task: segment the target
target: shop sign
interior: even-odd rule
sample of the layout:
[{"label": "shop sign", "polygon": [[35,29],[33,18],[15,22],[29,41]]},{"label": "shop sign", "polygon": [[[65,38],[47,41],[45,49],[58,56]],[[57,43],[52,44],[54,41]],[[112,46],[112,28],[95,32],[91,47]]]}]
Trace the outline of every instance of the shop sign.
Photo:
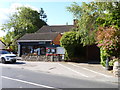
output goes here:
[{"label": "shop sign", "polygon": [[57,47],[56,49],[56,53],[59,54],[65,54],[65,49],[62,47]]},{"label": "shop sign", "polygon": [[40,41],[39,44],[45,44],[45,41]]}]

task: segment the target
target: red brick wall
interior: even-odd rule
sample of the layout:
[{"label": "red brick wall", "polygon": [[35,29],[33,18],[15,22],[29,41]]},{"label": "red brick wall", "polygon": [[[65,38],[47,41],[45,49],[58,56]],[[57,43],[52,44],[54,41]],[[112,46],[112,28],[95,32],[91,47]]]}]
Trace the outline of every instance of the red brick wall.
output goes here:
[{"label": "red brick wall", "polygon": [[60,40],[62,36],[61,34],[58,34],[56,38],[53,40],[53,44],[58,45],[60,45]]}]

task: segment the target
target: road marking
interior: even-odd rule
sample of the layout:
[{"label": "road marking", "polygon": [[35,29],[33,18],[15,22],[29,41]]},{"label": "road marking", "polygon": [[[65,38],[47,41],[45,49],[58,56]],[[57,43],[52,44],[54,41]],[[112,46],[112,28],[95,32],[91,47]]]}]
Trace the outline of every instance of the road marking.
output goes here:
[{"label": "road marking", "polygon": [[89,71],[90,71],[94,73],[99,74],[106,77],[111,77],[113,76],[106,75],[102,73],[97,72],[86,68],[82,68]]},{"label": "road marking", "polygon": [[18,87],[21,88],[22,88],[22,86]]},{"label": "road marking", "polygon": [[82,75],[80,76],[88,77],[90,77],[79,72],[67,67],[59,63],[58,64],[63,67],[76,73]]},{"label": "road marking", "polygon": [[21,80],[8,77],[4,76],[0,76],[3,78],[16,81],[25,83],[33,85],[42,87],[47,88],[49,88],[56,89],[56,88],[49,86],[44,85],[31,82]]},{"label": "road marking", "polygon": [[75,65],[71,63],[67,63],[72,65],[74,65],[72,66],[83,68],[81,69],[87,70],[94,73],[107,77],[111,77],[113,76],[106,75],[102,73],[97,72],[86,68],[78,66],[79,65]]},{"label": "road marking", "polygon": [[67,63],[76,67],[80,67],[71,63]]}]

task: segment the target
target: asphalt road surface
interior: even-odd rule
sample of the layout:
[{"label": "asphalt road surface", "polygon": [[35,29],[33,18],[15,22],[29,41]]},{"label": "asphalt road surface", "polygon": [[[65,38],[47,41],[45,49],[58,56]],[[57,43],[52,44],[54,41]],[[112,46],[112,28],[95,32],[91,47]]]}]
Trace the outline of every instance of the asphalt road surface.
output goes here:
[{"label": "asphalt road surface", "polygon": [[68,88],[118,88],[118,85],[116,83],[102,82],[88,80],[82,79],[73,78],[64,76],[49,74],[51,73],[36,72],[28,70],[16,68],[8,67],[2,67],[2,77],[1,75],[2,83],[2,88],[47,88],[51,89]]}]

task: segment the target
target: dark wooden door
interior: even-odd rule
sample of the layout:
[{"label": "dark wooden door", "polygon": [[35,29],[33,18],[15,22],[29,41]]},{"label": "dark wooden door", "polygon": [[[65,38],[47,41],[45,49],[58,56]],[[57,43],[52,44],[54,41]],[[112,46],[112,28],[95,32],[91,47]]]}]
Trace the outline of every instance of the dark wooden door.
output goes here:
[{"label": "dark wooden door", "polygon": [[87,46],[86,49],[86,57],[88,62],[91,63],[100,63],[100,49],[95,45],[89,45],[91,46]]}]

